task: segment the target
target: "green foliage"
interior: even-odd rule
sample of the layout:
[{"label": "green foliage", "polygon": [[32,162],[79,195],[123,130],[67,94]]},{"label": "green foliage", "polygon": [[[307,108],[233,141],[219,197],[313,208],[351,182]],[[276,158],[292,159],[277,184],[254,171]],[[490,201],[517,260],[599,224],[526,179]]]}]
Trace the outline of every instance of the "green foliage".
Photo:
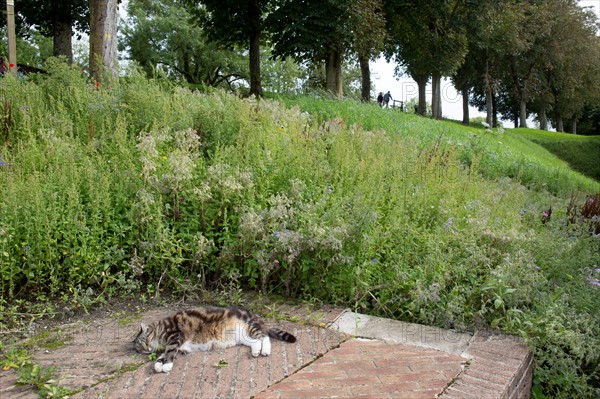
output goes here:
[{"label": "green foliage", "polygon": [[[536,392],[551,397],[597,396],[600,343],[598,290],[600,241],[589,233],[588,226],[571,223],[567,211],[571,191],[598,192],[598,183],[573,172],[548,151],[513,133],[468,128],[449,122],[439,122],[352,101],[337,102],[321,98],[285,98],[288,108],[272,100],[241,99],[218,90],[195,94],[161,80],[149,80],[136,70],[108,87],[91,85],[77,70],[54,62],[47,66],[52,74],[18,82],[10,77],[0,80],[2,123],[0,127],[0,314],[50,313],[50,299],[87,307],[95,297],[105,300],[120,293],[159,296],[164,289],[182,295],[199,295],[206,289],[228,291],[235,302],[242,287],[345,305],[373,314],[463,330],[490,328],[524,336],[536,353]],[[48,300],[42,309],[34,309],[29,301],[33,296]],[[28,378],[43,386],[43,372],[31,370]],[[553,218],[542,224],[542,212],[552,206]]]},{"label": "green foliage", "polygon": [[300,62],[320,61],[325,60],[331,51],[343,52],[350,47],[352,40],[352,31],[349,26],[351,1],[347,0],[309,0],[305,1],[291,0],[278,1],[278,7],[267,17],[266,24],[271,33],[273,44],[273,56],[281,58],[293,57]]},{"label": "green foliage", "polygon": [[216,45],[207,42],[205,32],[191,21],[192,17],[179,1],[151,2],[143,0],[133,0],[128,3],[129,21],[122,29],[123,35],[120,46],[128,51],[132,60],[140,64],[148,76],[153,76],[162,69],[169,79],[183,81],[196,86],[200,85],[230,87],[234,81],[248,76],[247,67],[247,59],[238,51],[220,48]]},{"label": "green foliage", "polygon": [[598,162],[600,155],[600,137],[596,136],[581,136],[570,134],[540,131],[528,129],[515,129],[510,131],[539,144],[553,154],[570,165],[575,170],[600,182],[600,162]]},{"label": "green foliage", "polygon": [[444,143],[454,146],[459,153],[461,161],[467,164],[477,163],[478,172],[491,179],[495,179],[507,176],[514,178],[531,188],[544,189],[567,197],[572,191],[582,191],[588,193],[600,191],[598,182],[572,171],[567,163],[559,159],[541,146],[533,144],[519,134],[513,134],[511,130],[503,130],[485,131],[479,128],[450,123],[441,123],[422,119],[415,115],[395,112],[386,112],[374,106],[364,106],[354,101],[314,100],[307,97],[285,97],[281,99],[290,105],[297,104],[304,110],[314,115],[320,121],[342,117],[348,124],[358,124],[366,130],[384,129],[388,132],[405,136],[409,135],[424,145],[430,145],[441,139]]},{"label": "green foliage", "polygon": [[28,385],[32,387],[41,398],[66,398],[75,393],[63,386],[60,386],[60,382],[55,380],[53,376],[55,371],[51,368],[43,368],[31,361],[31,356],[26,346],[31,343],[27,340],[24,345],[9,344],[7,348],[3,348],[0,344],[0,368],[4,371],[17,368],[19,377],[16,383],[19,385]]},{"label": "green foliage", "polygon": [[53,368],[43,368],[34,363],[28,363],[19,370],[19,379],[17,380],[17,384],[22,385],[28,385],[32,387],[41,398],[69,398],[73,393],[68,388],[58,385],[59,383],[52,376],[54,372]]},{"label": "green foliage", "polygon": [[[19,50],[18,57],[18,64],[23,64],[35,67],[42,67],[44,61],[52,55],[52,39],[43,36],[38,32],[34,31],[27,37],[18,36],[16,43]],[[8,54],[6,27],[5,27],[0,30],[0,36],[3,38],[0,42],[0,54]]]}]

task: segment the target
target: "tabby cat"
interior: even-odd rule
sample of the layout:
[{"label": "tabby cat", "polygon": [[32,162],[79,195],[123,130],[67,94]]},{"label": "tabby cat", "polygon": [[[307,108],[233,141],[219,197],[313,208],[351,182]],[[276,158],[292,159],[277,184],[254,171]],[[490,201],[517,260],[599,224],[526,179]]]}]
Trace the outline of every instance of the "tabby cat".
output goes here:
[{"label": "tabby cat", "polygon": [[184,354],[199,351],[208,351],[213,347],[226,348],[241,344],[251,347],[252,356],[256,357],[260,354],[267,357],[271,351],[271,343],[269,337],[292,343],[296,342],[296,337],[282,330],[267,327],[262,319],[239,307],[230,307],[224,308],[207,306],[188,309],[148,325],[142,323],[139,332],[133,342],[135,348],[138,352],[146,354],[164,350],[155,363],[154,368],[156,372],[168,372],[172,370],[174,358],[180,353]]}]

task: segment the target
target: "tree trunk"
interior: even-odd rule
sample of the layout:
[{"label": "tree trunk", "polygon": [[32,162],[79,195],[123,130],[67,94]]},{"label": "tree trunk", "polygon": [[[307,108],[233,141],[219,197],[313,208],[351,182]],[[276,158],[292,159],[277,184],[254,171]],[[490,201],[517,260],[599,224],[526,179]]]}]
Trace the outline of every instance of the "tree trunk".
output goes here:
[{"label": "tree trunk", "polygon": [[469,91],[470,89],[467,83],[463,84],[461,90],[463,106],[463,119],[462,123],[467,126],[470,125],[469,106]]},{"label": "tree trunk", "polygon": [[249,3],[249,23],[250,27],[249,40],[249,62],[250,84],[250,94],[260,97],[263,93],[261,83],[260,52],[261,28],[261,18],[260,5],[258,0],[251,0]]},{"label": "tree trunk", "polygon": [[54,33],[53,38],[53,56],[65,56],[69,64],[71,64],[73,60],[72,43],[72,24],[67,22],[62,21],[58,21],[56,24]]},{"label": "tree trunk", "polygon": [[337,96],[339,98],[343,96],[341,77],[341,54],[335,50],[331,50],[328,55],[326,62],[326,89]]},{"label": "tree trunk", "polygon": [[371,82],[369,62],[369,58],[365,56],[359,56],[359,61],[361,72],[361,97],[362,101],[366,102],[370,102],[371,88]]},{"label": "tree trunk", "polygon": [[577,118],[575,117],[574,116],[571,122],[571,133],[576,135],[577,133]]},{"label": "tree trunk", "polygon": [[426,98],[426,88],[427,82],[429,78],[427,75],[419,75],[417,76],[413,76],[413,79],[417,82],[419,95],[418,96],[418,102],[417,113],[423,116],[427,113]]},{"label": "tree trunk", "polygon": [[527,128],[527,112],[525,94],[525,87],[524,87],[520,89],[520,102],[519,117],[520,121],[519,126],[522,128]]},{"label": "tree trunk", "polygon": [[117,67],[116,62],[117,34],[117,0],[89,0],[90,14],[90,76],[98,82],[102,82],[115,76]]},{"label": "tree trunk", "polygon": [[540,129],[541,130],[548,130],[548,124],[546,110],[546,104],[542,103],[539,115]]},{"label": "tree trunk", "polygon": [[442,90],[441,81],[441,77],[440,75],[440,80],[438,84],[437,106],[438,110],[438,118],[436,119],[441,119],[443,118],[442,99]]},{"label": "tree trunk", "polygon": [[432,102],[431,100],[432,108],[432,119],[441,119],[441,74],[438,72],[434,72],[432,75]]},{"label": "tree trunk", "polygon": [[492,114],[493,110],[492,99],[492,91],[489,72],[489,57],[486,50],[486,55],[485,72],[484,81],[486,101],[486,122],[489,127],[493,126],[493,118]]},{"label": "tree trunk", "polygon": [[492,92],[492,97],[491,95],[492,103],[492,123],[489,127],[498,127],[498,116],[497,97],[495,93],[496,92]]},{"label": "tree trunk", "polygon": [[563,120],[561,115],[559,114],[557,114],[555,118],[556,120],[556,128],[557,132],[564,132]]}]

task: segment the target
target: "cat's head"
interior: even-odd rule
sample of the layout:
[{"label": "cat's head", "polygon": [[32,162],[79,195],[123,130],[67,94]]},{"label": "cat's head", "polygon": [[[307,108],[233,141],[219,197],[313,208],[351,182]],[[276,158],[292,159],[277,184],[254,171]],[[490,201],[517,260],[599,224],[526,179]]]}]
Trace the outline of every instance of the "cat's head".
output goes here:
[{"label": "cat's head", "polygon": [[155,336],[155,331],[153,325],[147,325],[141,322],[139,331],[133,342],[136,351],[140,353],[147,354],[155,352],[158,348],[159,345]]}]

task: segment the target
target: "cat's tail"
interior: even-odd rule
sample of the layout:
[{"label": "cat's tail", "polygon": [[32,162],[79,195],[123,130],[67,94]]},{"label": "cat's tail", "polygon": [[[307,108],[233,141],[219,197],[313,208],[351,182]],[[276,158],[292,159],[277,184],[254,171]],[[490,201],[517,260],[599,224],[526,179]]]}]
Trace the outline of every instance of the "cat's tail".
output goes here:
[{"label": "cat's tail", "polygon": [[270,328],[268,332],[269,337],[283,341],[290,343],[295,343],[297,338],[293,335],[285,331],[275,328]]}]

